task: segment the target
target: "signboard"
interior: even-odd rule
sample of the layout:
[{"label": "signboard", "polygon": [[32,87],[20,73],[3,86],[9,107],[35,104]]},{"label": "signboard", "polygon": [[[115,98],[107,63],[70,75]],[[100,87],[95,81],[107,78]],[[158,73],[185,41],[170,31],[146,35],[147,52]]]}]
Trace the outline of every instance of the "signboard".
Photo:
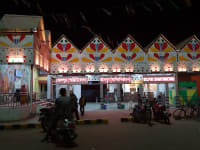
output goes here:
[{"label": "signboard", "polygon": [[143,82],[152,82],[156,83],[163,82],[175,82],[175,77],[173,76],[147,76],[145,77],[144,75],[143,80]]},{"label": "signboard", "polygon": [[100,82],[105,83],[131,83],[132,78],[129,76],[108,76],[106,77],[100,77]]},{"label": "signboard", "polygon": [[88,83],[88,78],[86,77],[58,77],[60,78],[56,78],[56,84],[76,84],[81,83],[79,84],[84,83]]}]

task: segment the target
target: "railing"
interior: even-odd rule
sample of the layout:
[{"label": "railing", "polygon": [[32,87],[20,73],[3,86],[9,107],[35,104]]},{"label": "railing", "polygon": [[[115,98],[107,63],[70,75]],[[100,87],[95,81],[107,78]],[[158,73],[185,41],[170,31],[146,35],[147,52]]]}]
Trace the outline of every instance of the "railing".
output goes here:
[{"label": "railing", "polygon": [[[26,93],[28,92],[24,93],[0,93],[0,108],[3,107],[9,107],[14,108],[28,106],[30,103],[30,93]],[[42,99],[46,99],[46,98],[45,94],[35,93],[33,93],[32,99],[32,103],[36,102],[38,100]]]}]

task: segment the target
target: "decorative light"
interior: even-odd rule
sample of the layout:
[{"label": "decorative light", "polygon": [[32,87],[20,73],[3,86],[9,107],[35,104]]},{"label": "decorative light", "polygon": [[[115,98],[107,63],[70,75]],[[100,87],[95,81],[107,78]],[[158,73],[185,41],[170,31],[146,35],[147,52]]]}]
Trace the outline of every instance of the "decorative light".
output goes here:
[{"label": "decorative light", "polygon": [[114,72],[120,72],[120,68],[116,67],[111,70]]},{"label": "decorative light", "polygon": [[65,69],[64,67],[60,69],[59,72],[60,73],[65,73],[69,70],[67,69]]},{"label": "decorative light", "polygon": [[180,67],[179,66],[178,71],[183,72],[187,71],[188,70],[184,67]]},{"label": "decorative light", "polygon": [[200,71],[200,68],[195,67],[194,66],[192,70],[195,71]]},{"label": "decorative light", "polygon": [[108,69],[103,67],[99,69],[99,72],[108,72]]},{"label": "decorative light", "polygon": [[128,72],[133,72],[133,68],[126,68],[125,71]]},{"label": "decorative light", "polygon": [[74,73],[80,73],[81,71],[81,69],[79,68],[75,68],[71,71]]},{"label": "decorative light", "polygon": [[171,66],[167,66],[166,68],[165,66],[165,71],[169,72],[174,70],[173,69]]},{"label": "decorative light", "polygon": [[87,67],[86,70],[86,72],[90,72],[88,73],[93,72],[94,72],[94,67]]},{"label": "decorative light", "polygon": [[155,66],[151,67],[151,69],[153,72],[157,72],[161,70],[160,69],[158,66]]}]

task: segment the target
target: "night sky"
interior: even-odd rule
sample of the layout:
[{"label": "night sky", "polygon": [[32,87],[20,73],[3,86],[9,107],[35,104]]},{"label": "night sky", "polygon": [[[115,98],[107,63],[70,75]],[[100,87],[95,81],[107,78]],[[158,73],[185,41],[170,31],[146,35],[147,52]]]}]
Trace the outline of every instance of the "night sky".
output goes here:
[{"label": "night sky", "polygon": [[175,45],[179,42],[192,35],[192,34],[196,34],[199,39],[200,37],[200,21],[197,0],[98,0],[80,0],[82,1],[74,0],[61,0],[52,1],[38,0],[5,0],[4,5],[0,4],[0,17],[6,13],[10,14],[33,15],[40,15],[44,17],[45,29],[51,31],[52,37],[52,43],[54,43],[63,33],[80,49],[96,34],[100,35],[106,43],[110,45],[110,47],[114,49],[126,36],[128,34],[132,35],[143,47],[147,46],[160,32],[171,42]]}]

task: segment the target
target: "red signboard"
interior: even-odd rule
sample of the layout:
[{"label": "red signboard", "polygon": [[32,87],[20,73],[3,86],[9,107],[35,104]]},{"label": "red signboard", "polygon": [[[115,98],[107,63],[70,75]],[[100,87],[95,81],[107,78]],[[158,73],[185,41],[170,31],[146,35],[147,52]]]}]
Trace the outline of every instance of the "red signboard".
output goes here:
[{"label": "red signboard", "polygon": [[75,84],[80,83],[88,83],[88,77],[58,77],[60,78],[56,78],[56,84],[74,84],[77,83]]},{"label": "red signboard", "polygon": [[144,75],[143,80],[143,82],[175,82],[175,77],[173,76],[147,76],[145,77]]},{"label": "red signboard", "polygon": [[127,77],[123,76],[125,77],[119,76],[111,76],[113,77],[110,76],[108,77],[100,77],[100,82],[107,83],[131,83],[131,79],[133,79],[129,76],[125,76]]}]

